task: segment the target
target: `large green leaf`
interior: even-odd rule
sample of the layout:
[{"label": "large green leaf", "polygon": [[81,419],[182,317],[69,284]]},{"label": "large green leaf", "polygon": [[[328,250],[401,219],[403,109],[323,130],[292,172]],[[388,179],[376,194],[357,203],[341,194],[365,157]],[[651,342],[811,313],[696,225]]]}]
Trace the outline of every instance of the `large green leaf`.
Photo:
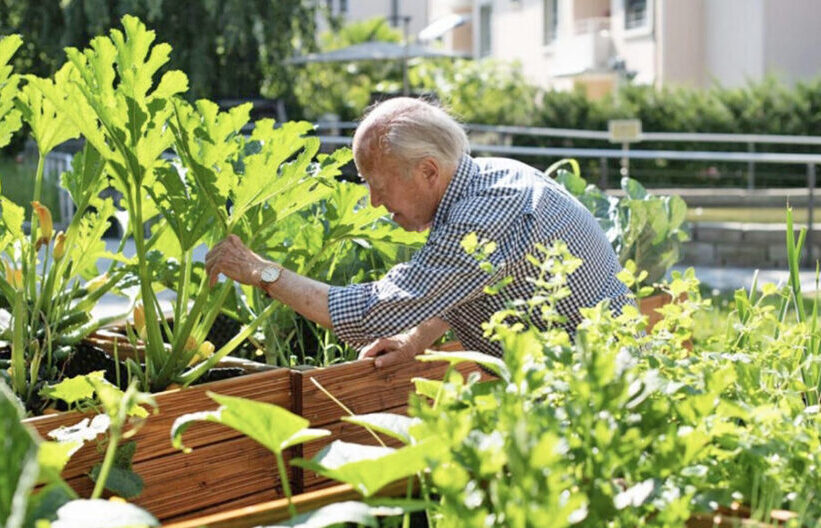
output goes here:
[{"label": "large green leaf", "polygon": [[44,441],[38,445],[38,461],[40,470],[38,482],[45,483],[59,482],[61,473],[67,463],[73,454],[82,447],[83,443],[75,441],[58,442]]},{"label": "large green leaf", "polygon": [[10,142],[12,136],[21,126],[20,111],[15,108],[15,99],[18,92],[19,77],[12,74],[12,67],[9,63],[16,50],[22,45],[22,38],[15,34],[0,38],[0,149]]},{"label": "large green leaf", "polygon": [[185,448],[182,443],[182,435],[191,424],[198,421],[218,423],[234,429],[255,440],[273,452],[279,454],[288,447],[330,435],[330,430],[308,428],[309,421],[281,407],[275,405],[242,398],[220,395],[209,391],[207,395],[221,405],[217,410],[185,414],[176,419],[171,430],[171,436],[174,447],[190,452],[190,448]]},{"label": "large green leaf", "polygon": [[95,371],[84,375],[80,375],[70,378],[66,378],[57,384],[44,386],[40,391],[40,395],[46,398],[59,399],[71,405],[79,401],[91,399],[94,395],[94,387],[88,382],[89,378],[103,379],[104,375],[104,371]]},{"label": "large green leaf", "polygon": [[[29,75],[25,77],[27,83],[20,91],[17,105],[22,114],[24,121],[28,124],[41,156],[45,156],[60,144],[79,135],[79,130],[62,110],[65,106],[65,86],[70,82],[71,66],[66,65],[54,74],[54,80],[41,78]],[[59,94],[63,101],[54,102],[55,94]]]},{"label": "large green leaf", "polygon": [[19,528],[25,519],[28,497],[38,478],[39,468],[37,457],[37,441],[33,434],[20,422],[24,417],[23,409],[9,387],[0,381],[0,430],[2,434],[0,441],[3,453],[0,457],[0,524],[6,528]]},{"label": "large green leaf", "polygon": [[[307,176],[306,167],[319,150],[319,142],[317,138],[304,136],[314,128],[309,122],[289,122],[276,129],[273,121],[265,119],[257,122],[250,141],[259,142],[262,147],[258,153],[244,158],[244,174],[236,188],[232,190],[232,198],[234,202],[232,217],[234,221],[243,216],[248,209],[268,201],[295,186]],[[298,152],[297,161],[287,164],[283,163]]]},{"label": "large green leaf", "polygon": [[158,526],[161,524],[150,513],[132,504],[122,502],[99,499],[91,500],[74,500],[62,506],[57,512],[57,519],[51,523],[51,528],[138,528]]},{"label": "large green leaf", "polygon": [[419,419],[407,417],[403,415],[388,413],[369,413],[371,414],[348,416],[343,416],[342,420],[362,426],[390,436],[407,444],[411,442],[410,429],[415,424],[419,423]]},{"label": "large green leaf", "polygon": [[296,459],[292,464],[309,469],[329,478],[349,484],[364,496],[369,497],[391,482],[413,476],[427,467],[428,460],[445,448],[440,442],[430,439],[417,444],[396,449],[386,447],[370,446],[350,443],[337,440],[322,450],[312,460]]}]

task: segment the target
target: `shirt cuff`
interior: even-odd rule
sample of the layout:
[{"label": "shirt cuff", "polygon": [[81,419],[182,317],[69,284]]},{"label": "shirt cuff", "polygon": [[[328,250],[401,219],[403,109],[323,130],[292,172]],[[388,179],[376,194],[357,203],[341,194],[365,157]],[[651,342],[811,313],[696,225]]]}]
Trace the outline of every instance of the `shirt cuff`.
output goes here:
[{"label": "shirt cuff", "polygon": [[350,344],[356,346],[366,343],[372,339],[364,330],[361,325],[367,306],[368,300],[372,295],[372,283],[363,283],[340,287],[331,286],[328,293],[329,311],[333,330],[337,337]]}]

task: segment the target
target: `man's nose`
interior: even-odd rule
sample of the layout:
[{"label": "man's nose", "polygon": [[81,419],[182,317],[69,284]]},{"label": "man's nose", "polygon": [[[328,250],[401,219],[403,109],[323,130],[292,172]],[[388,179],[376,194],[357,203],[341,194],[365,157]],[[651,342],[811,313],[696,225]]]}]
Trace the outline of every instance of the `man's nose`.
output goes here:
[{"label": "man's nose", "polygon": [[381,199],[375,191],[371,188],[369,190],[370,201],[372,207],[376,208],[383,204]]}]

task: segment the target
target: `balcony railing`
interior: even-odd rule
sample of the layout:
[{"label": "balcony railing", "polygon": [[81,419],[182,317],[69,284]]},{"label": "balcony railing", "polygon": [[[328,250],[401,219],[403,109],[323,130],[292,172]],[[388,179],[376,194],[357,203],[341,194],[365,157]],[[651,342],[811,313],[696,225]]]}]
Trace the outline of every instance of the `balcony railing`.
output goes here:
[{"label": "balcony railing", "polygon": [[574,21],[574,34],[580,34],[593,33],[605,30],[609,30],[611,26],[611,21],[610,17],[594,17],[590,18],[586,18],[577,20]]}]

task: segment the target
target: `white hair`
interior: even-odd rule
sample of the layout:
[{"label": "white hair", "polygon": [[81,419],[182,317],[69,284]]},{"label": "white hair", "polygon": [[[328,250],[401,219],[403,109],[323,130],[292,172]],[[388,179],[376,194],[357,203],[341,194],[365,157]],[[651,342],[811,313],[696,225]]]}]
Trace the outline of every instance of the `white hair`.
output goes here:
[{"label": "white hair", "polygon": [[367,113],[357,129],[353,143],[354,153],[357,159],[357,163],[374,161],[378,156],[389,155],[409,168],[423,158],[432,157],[444,166],[456,169],[462,156],[469,153],[469,142],[464,129],[444,110],[423,100],[405,97],[393,98],[373,106]]}]

